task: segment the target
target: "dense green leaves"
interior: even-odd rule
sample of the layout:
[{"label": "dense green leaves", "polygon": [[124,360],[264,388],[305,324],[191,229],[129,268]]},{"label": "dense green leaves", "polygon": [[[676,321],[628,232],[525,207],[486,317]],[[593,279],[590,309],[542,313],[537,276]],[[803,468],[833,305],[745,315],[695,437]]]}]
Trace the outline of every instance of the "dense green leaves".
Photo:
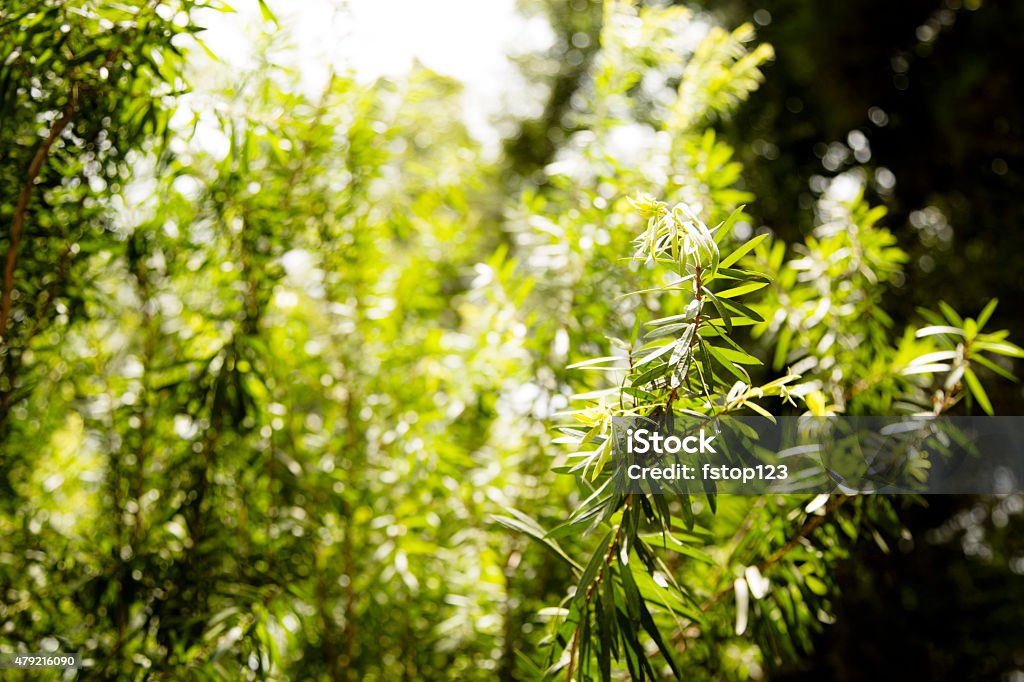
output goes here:
[{"label": "dense green leaves", "polygon": [[[744,679],[743,665],[772,666],[803,653],[828,617],[834,566],[855,542],[898,535],[899,519],[885,502],[840,497],[737,499],[706,489],[675,496],[618,493],[611,483],[615,417],[643,417],[671,427],[677,416],[869,413],[998,409],[985,388],[992,374],[1012,379],[1010,360],[1024,355],[1002,332],[986,331],[997,311],[992,301],[972,320],[944,304],[901,337],[882,307],[885,286],[897,279],[904,257],[876,207],[820,198],[821,225],[802,243],[787,245],[749,223],[742,167],[714,128],[755,90],[771,52],[746,25],[729,32],[681,7],[641,7],[629,2],[590,3],[586,74],[556,126],[552,162],[519,176],[513,159],[492,159],[461,123],[461,84],[418,66],[405,77],[368,83],[338,71],[314,94],[270,60],[282,43],[267,36],[253,69],[236,74],[204,56],[196,10],[228,10],[221,2],[112,3],[87,0],[5,3],[0,10],[0,249],[5,257],[0,357],[0,651],[75,650],[90,662],[81,675],[99,679],[619,679]],[[254,7],[268,30],[277,25],[276,4],[257,0]],[[575,15],[566,40],[582,44]]]}]

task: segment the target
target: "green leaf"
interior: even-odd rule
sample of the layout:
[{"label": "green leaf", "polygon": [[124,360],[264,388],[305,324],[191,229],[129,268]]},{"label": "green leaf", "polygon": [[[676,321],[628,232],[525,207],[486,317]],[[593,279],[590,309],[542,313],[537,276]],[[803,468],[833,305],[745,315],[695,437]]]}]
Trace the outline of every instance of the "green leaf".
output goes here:
[{"label": "green leaf", "polygon": [[668,336],[672,336],[688,327],[693,325],[690,323],[678,323],[676,324],[669,324],[664,326],[658,327],[645,335],[645,339],[651,339],[662,338]]},{"label": "green leaf", "polygon": [[644,402],[652,403],[658,401],[658,398],[655,394],[633,386],[626,386],[621,389],[623,393]]},{"label": "green leaf", "polygon": [[616,611],[614,585],[612,580],[603,580],[598,597],[601,610],[601,615],[597,618],[599,634],[598,662],[601,680],[607,682],[611,680],[611,660],[617,633],[615,629],[616,625]]},{"label": "green leaf", "polygon": [[587,589],[596,577],[601,567],[604,563],[605,557],[613,535],[613,531],[609,531],[603,538],[595,550],[582,574],[577,586],[576,595],[577,598],[584,598]]},{"label": "green leaf", "polygon": [[666,317],[656,319],[645,323],[645,326],[655,327],[680,322],[686,322],[693,321],[700,310],[701,306],[699,301],[693,299],[686,307],[683,313]]},{"label": "green leaf", "polygon": [[732,316],[727,307],[723,305],[714,294],[705,287],[702,287],[703,291],[710,299],[713,305],[725,323],[728,331],[731,335],[733,329]]},{"label": "green leaf", "polygon": [[641,602],[640,606],[641,624],[650,637],[655,643],[675,675],[677,679],[683,679],[681,673],[673,657],[671,649],[667,646],[645,603]]},{"label": "green leaf", "polygon": [[739,364],[754,365],[762,365],[763,363],[757,358],[743,351],[738,351],[731,348],[726,348],[716,348],[719,354],[728,360]]},{"label": "green leaf", "polygon": [[764,318],[758,313],[749,307],[734,300],[722,300],[722,304],[756,322],[765,322]]},{"label": "green leaf", "polygon": [[940,301],[938,305],[939,305],[940,310],[944,315],[950,324],[962,327],[964,323],[963,319],[949,304],[944,301]]},{"label": "green leaf", "polygon": [[731,231],[739,217],[742,215],[745,205],[739,205],[729,216],[724,222],[712,230],[715,242],[720,244]]},{"label": "green leaf", "polygon": [[966,319],[963,325],[965,339],[969,342],[974,339],[978,331],[978,326],[976,321],[972,319]]},{"label": "green leaf", "polygon": [[715,385],[716,387],[715,374],[712,359],[706,348],[706,343],[704,339],[700,339],[700,346],[702,354],[701,362],[703,367],[703,371],[701,375],[702,387],[706,397],[711,400],[710,392]]},{"label": "green leaf", "polygon": [[544,675],[544,671],[539,667],[525,654],[521,651],[517,649],[515,653],[520,664],[533,679],[541,679]]},{"label": "green leaf", "polygon": [[611,455],[612,449],[610,446],[610,439],[606,439],[597,449],[596,460],[593,471],[591,475],[591,481],[596,480],[598,476],[602,471]]},{"label": "green leaf", "polygon": [[537,522],[525,514],[515,509],[505,508],[512,516],[492,515],[492,519],[498,523],[512,529],[526,534],[549,548],[576,570],[581,568],[561,547],[554,539],[547,537],[547,534]]},{"label": "green leaf", "polygon": [[740,369],[732,362],[719,353],[719,349],[706,343],[704,345],[705,350],[711,354],[719,363],[723,367],[731,374],[741,381],[749,383],[750,377]]},{"label": "green leaf", "polygon": [[281,26],[280,25],[277,18],[270,9],[266,1],[267,0],[258,0],[258,3],[262,20],[268,23],[272,23],[277,27]]},{"label": "green leaf", "polygon": [[746,350],[735,341],[727,334],[722,334],[719,338],[724,341],[732,348],[738,352],[742,353],[746,353]]},{"label": "green leaf", "polygon": [[766,232],[765,234],[758,235],[744,243],[735,250],[719,264],[719,269],[729,267],[735,263],[746,254],[767,238],[769,236]]},{"label": "green leaf", "polygon": [[782,368],[785,362],[795,331],[792,326],[787,324],[783,326],[778,338],[776,342],[776,346],[774,351],[772,365],[773,370],[778,371]]},{"label": "green leaf", "polygon": [[932,325],[943,325],[944,321],[941,316],[938,315],[932,311],[919,306],[915,309],[925,321]]},{"label": "green leaf", "polygon": [[639,619],[642,598],[629,565],[623,561],[621,554],[617,553],[617,559],[623,590],[627,614],[631,620],[635,621]]},{"label": "green leaf", "polygon": [[[709,326],[702,327],[701,337],[707,337],[728,336],[728,330],[720,327],[726,323],[720,316],[713,318],[705,318]],[[757,324],[757,321],[744,317],[732,317],[732,324],[733,328],[744,326],[752,326]]]},{"label": "green leaf", "polygon": [[681,504],[684,515],[684,522],[688,531],[693,531],[696,527],[695,520],[696,522],[692,501],[689,494],[683,494],[681,497]]},{"label": "green leaf", "polygon": [[1012,381],[1018,381],[1018,378],[1012,373],[999,366],[999,365],[979,354],[974,354],[971,358],[971,362],[980,364],[999,376]]},{"label": "green leaf", "polygon": [[825,582],[816,576],[812,575],[804,575],[805,584],[812,593],[818,596],[825,596],[828,592],[828,588]]},{"label": "green leaf", "polygon": [[641,644],[637,641],[635,620],[629,618],[620,612],[619,617],[619,631],[622,639],[629,679],[642,681],[646,679],[644,671],[640,667],[640,661],[646,660],[646,655]]},{"label": "green leaf", "polygon": [[642,539],[652,544],[683,555],[709,565],[714,565],[715,563],[711,556],[704,552],[692,546],[678,537],[678,535],[665,531],[667,532],[652,533],[641,536]]},{"label": "green leaf", "polygon": [[722,291],[716,293],[716,297],[725,299],[732,298],[755,291],[767,286],[768,282],[750,282],[745,284]]},{"label": "green leaf", "polygon": [[196,43],[210,58],[216,62],[220,63],[222,60],[210,49],[208,45],[197,36],[193,34],[192,38]]},{"label": "green leaf", "polygon": [[660,378],[669,372],[671,366],[667,363],[664,363],[647,370],[638,375],[631,375],[630,382],[633,386],[646,386]]},{"label": "green leaf", "polygon": [[692,352],[692,343],[695,326],[690,324],[687,330],[677,341],[668,365],[674,368],[670,384],[671,388],[676,388],[682,384],[687,374],[689,366],[689,362]]},{"label": "green leaf", "polygon": [[670,352],[675,347],[675,343],[667,343],[658,347],[634,365],[634,370]]},{"label": "green leaf", "polygon": [[770,281],[769,277],[762,273],[746,270],[720,267],[718,271],[718,275],[737,280],[744,281],[755,279],[765,281]]},{"label": "green leaf", "polygon": [[990,318],[997,306],[999,302],[997,298],[993,298],[988,302],[979,315],[977,319],[977,325],[979,329],[983,328]]},{"label": "green leaf", "polygon": [[990,401],[980,382],[974,372],[971,368],[967,368],[964,373],[964,378],[968,387],[982,409],[989,415],[994,415],[992,406]]},{"label": "green leaf", "polygon": [[717,485],[715,481],[707,478],[703,483],[706,498],[713,515],[717,513]]},{"label": "green leaf", "polygon": [[776,418],[764,408],[754,402],[748,400],[743,402],[743,405],[750,408],[755,412],[766,418],[773,423],[776,423]]}]

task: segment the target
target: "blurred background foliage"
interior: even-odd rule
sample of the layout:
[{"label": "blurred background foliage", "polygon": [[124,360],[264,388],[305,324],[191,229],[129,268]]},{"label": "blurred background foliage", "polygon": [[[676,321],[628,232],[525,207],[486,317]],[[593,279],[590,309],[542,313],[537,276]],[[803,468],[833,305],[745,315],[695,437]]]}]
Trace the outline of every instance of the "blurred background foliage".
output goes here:
[{"label": "blurred background foliage", "polygon": [[[550,473],[567,462],[551,428],[574,394],[607,387],[602,375],[566,367],[633,341],[638,322],[679,312],[683,299],[631,292],[666,284],[653,269],[629,260],[644,222],[628,200],[642,191],[671,204],[686,202],[710,227],[735,216],[721,255],[763,235],[742,261],[776,283],[748,297],[758,324],[736,328],[735,341],[760,364],[746,367],[750,386],[800,374],[799,407],[765,406],[814,413],[886,414],[914,410],[1019,413],[1022,397],[1007,357],[972,357],[973,318],[1022,338],[1016,239],[1021,123],[1013,3],[922,0],[904,3],[695,2],[687,4],[522,0],[519,11],[551,24],[551,45],[513,56],[540,99],[538,116],[498,115],[503,142],[490,153],[462,121],[463,83],[418,64],[406,75],[367,83],[340,68],[312,95],[272,55],[288,47],[271,5],[254,1],[266,27],[256,62],[242,72],[214,59],[201,41],[203,18],[231,9],[219,1],[6,0],[0,7],[0,252],[4,257],[0,338],[0,651],[77,651],[89,662],[82,679],[535,679],[551,664],[565,678],[564,604],[600,538],[573,527],[556,538],[568,561],[535,539],[584,508],[590,484]],[[1024,669],[1021,626],[1024,497],[816,501],[785,497],[696,501],[685,549],[666,564],[701,608],[683,623],[652,606],[667,645],[635,637],[657,678],[679,669],[691,679],[1019,679]],[[917,339],[915,328],[948,323],[962,333]],[[630,675],[624,651],[612,674]]]}]

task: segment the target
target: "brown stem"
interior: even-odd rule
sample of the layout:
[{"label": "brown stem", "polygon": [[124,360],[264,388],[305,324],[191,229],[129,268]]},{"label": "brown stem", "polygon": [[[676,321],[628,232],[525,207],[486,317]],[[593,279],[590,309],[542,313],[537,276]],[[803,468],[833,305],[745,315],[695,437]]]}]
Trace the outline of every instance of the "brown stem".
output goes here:
[{"label": "brown stem", "polygon": [[[570,659],[567,670],[566,682],[572,682],[577,652],[579,647],[579,640],[581,627],[578,624],[575,629],[570,652]],[[588,613],[583,613],[581,617],[588,617]],[[583,608],[587,608],[586,603]]]},{"label": "brown stem", "polygon": [[35,185],[53,145],[70,123],[77,109],[78,99],[77,90],[73,90],[71,96],[60,117],[55,123],[45,139],[36,151],[29,165],[26,180],[20,190],[12,222],[4,270],[2,295],[0,295],[0,339],[6,339],[13,300],[14,277],[19,246],[22,239],[28,206]]},{"label": "brown stem", "polygon": [[701,304],[703,300],[702,286],[702,269],[698,264],[695,269],[695,275],[694,286],[695,296],[698,306],[694,321],[694,333],[691,342],[691,348],[697,345],[699,338],[697,334],[701,320]]},{"label": "brown stem", "polygon": [[609,544],[604,560],[593,582],[589,586],[584,596],[583,612],[581,614],[581,619],[575,630],[570,652],[570,659],[567,669],[567,682],[572,682],[579,642],[579,638],[582,619],[589,617],[589,602],[596,587],[604,577],[605,570],[610,567],[615,555],[625,522],[625,516],[632,506],[633,494],[628,494],[625,499],[622,517],[616,527],[612,538]]},{"label": "brown stem", "polygon": [[828,514],[848,502],[853,497],[845,494],[832,498],[823,509],[824,513],[813,517],[805,522],[794,536],[789,539],[786,543],[758,565],[759,570],[764,571],[777,563],[803,539],[809,535],[826,520]]},{"label": "brown stem", "polygon": [[[806,521],[797,532],[781,547],[757,565],[759,571],[764,572],[778,562],[799,544],[801,540],[808,536],[826,520],[827,515],[853,498],[848,495],[839,495],[831,500],[826,506],[823,514],[814,516]],[[701,606],[701,611],[706,612],[734,589],[734,583],[730,583]]]},{"label": "brown stem", "polygon": [[[37,179],[49,155],[52,146],[71,122],[78,109],[79,101],[79,83],[72,82],[69,100],[58,119],[43,142],[34,154],[29,166],[25,183],[21,187],[11,226],[10,239],[6,255],[3,279],[3,288],[0,297],[0,342],[5,342],[13,303],[14,277],[18,251],[24,230],[24,224],[30,199]],[[122,53],[123,45],[118,45],[109,52],[101,69],[109,69]],[[143,10],[153,10],[160,5],[162,0],[155,0]],[[138,31],[137,24],[132,33]]]}]

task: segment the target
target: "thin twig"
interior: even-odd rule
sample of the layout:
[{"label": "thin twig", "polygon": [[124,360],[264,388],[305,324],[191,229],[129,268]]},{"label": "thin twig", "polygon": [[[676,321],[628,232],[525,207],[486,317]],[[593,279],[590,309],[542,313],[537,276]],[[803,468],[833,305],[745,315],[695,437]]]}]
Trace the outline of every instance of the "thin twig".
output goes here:
[{"label": "thin twig", "polygon": [[[803,539],[807,537],[828,518],[828,514],[837,509],[853,498],[849,495],[837,495],[825,507],[822,514],[814,516],[806,521],[794,535],[781,547],[757,565],[758,570],[763,572],[775,565],[800,543]],[[730,583],[701,606],[702,612],[706,612],[734,589],[735,583]]]},{"label": "thin twig", "polygon": [[77,110],[78,102],[77,89],[73,89],[72,94],[60,117],[56,122],[43,142],[36,151],[29,166],[26,179],[21,188],[12,221],[9,242],[5,261],[2,296],[0,294],[0,340],[6,337],[13,301],[14,277],[19,247],[23,236],[25,220],[30,199],[36,183],[53,145],[70,123]]}]

